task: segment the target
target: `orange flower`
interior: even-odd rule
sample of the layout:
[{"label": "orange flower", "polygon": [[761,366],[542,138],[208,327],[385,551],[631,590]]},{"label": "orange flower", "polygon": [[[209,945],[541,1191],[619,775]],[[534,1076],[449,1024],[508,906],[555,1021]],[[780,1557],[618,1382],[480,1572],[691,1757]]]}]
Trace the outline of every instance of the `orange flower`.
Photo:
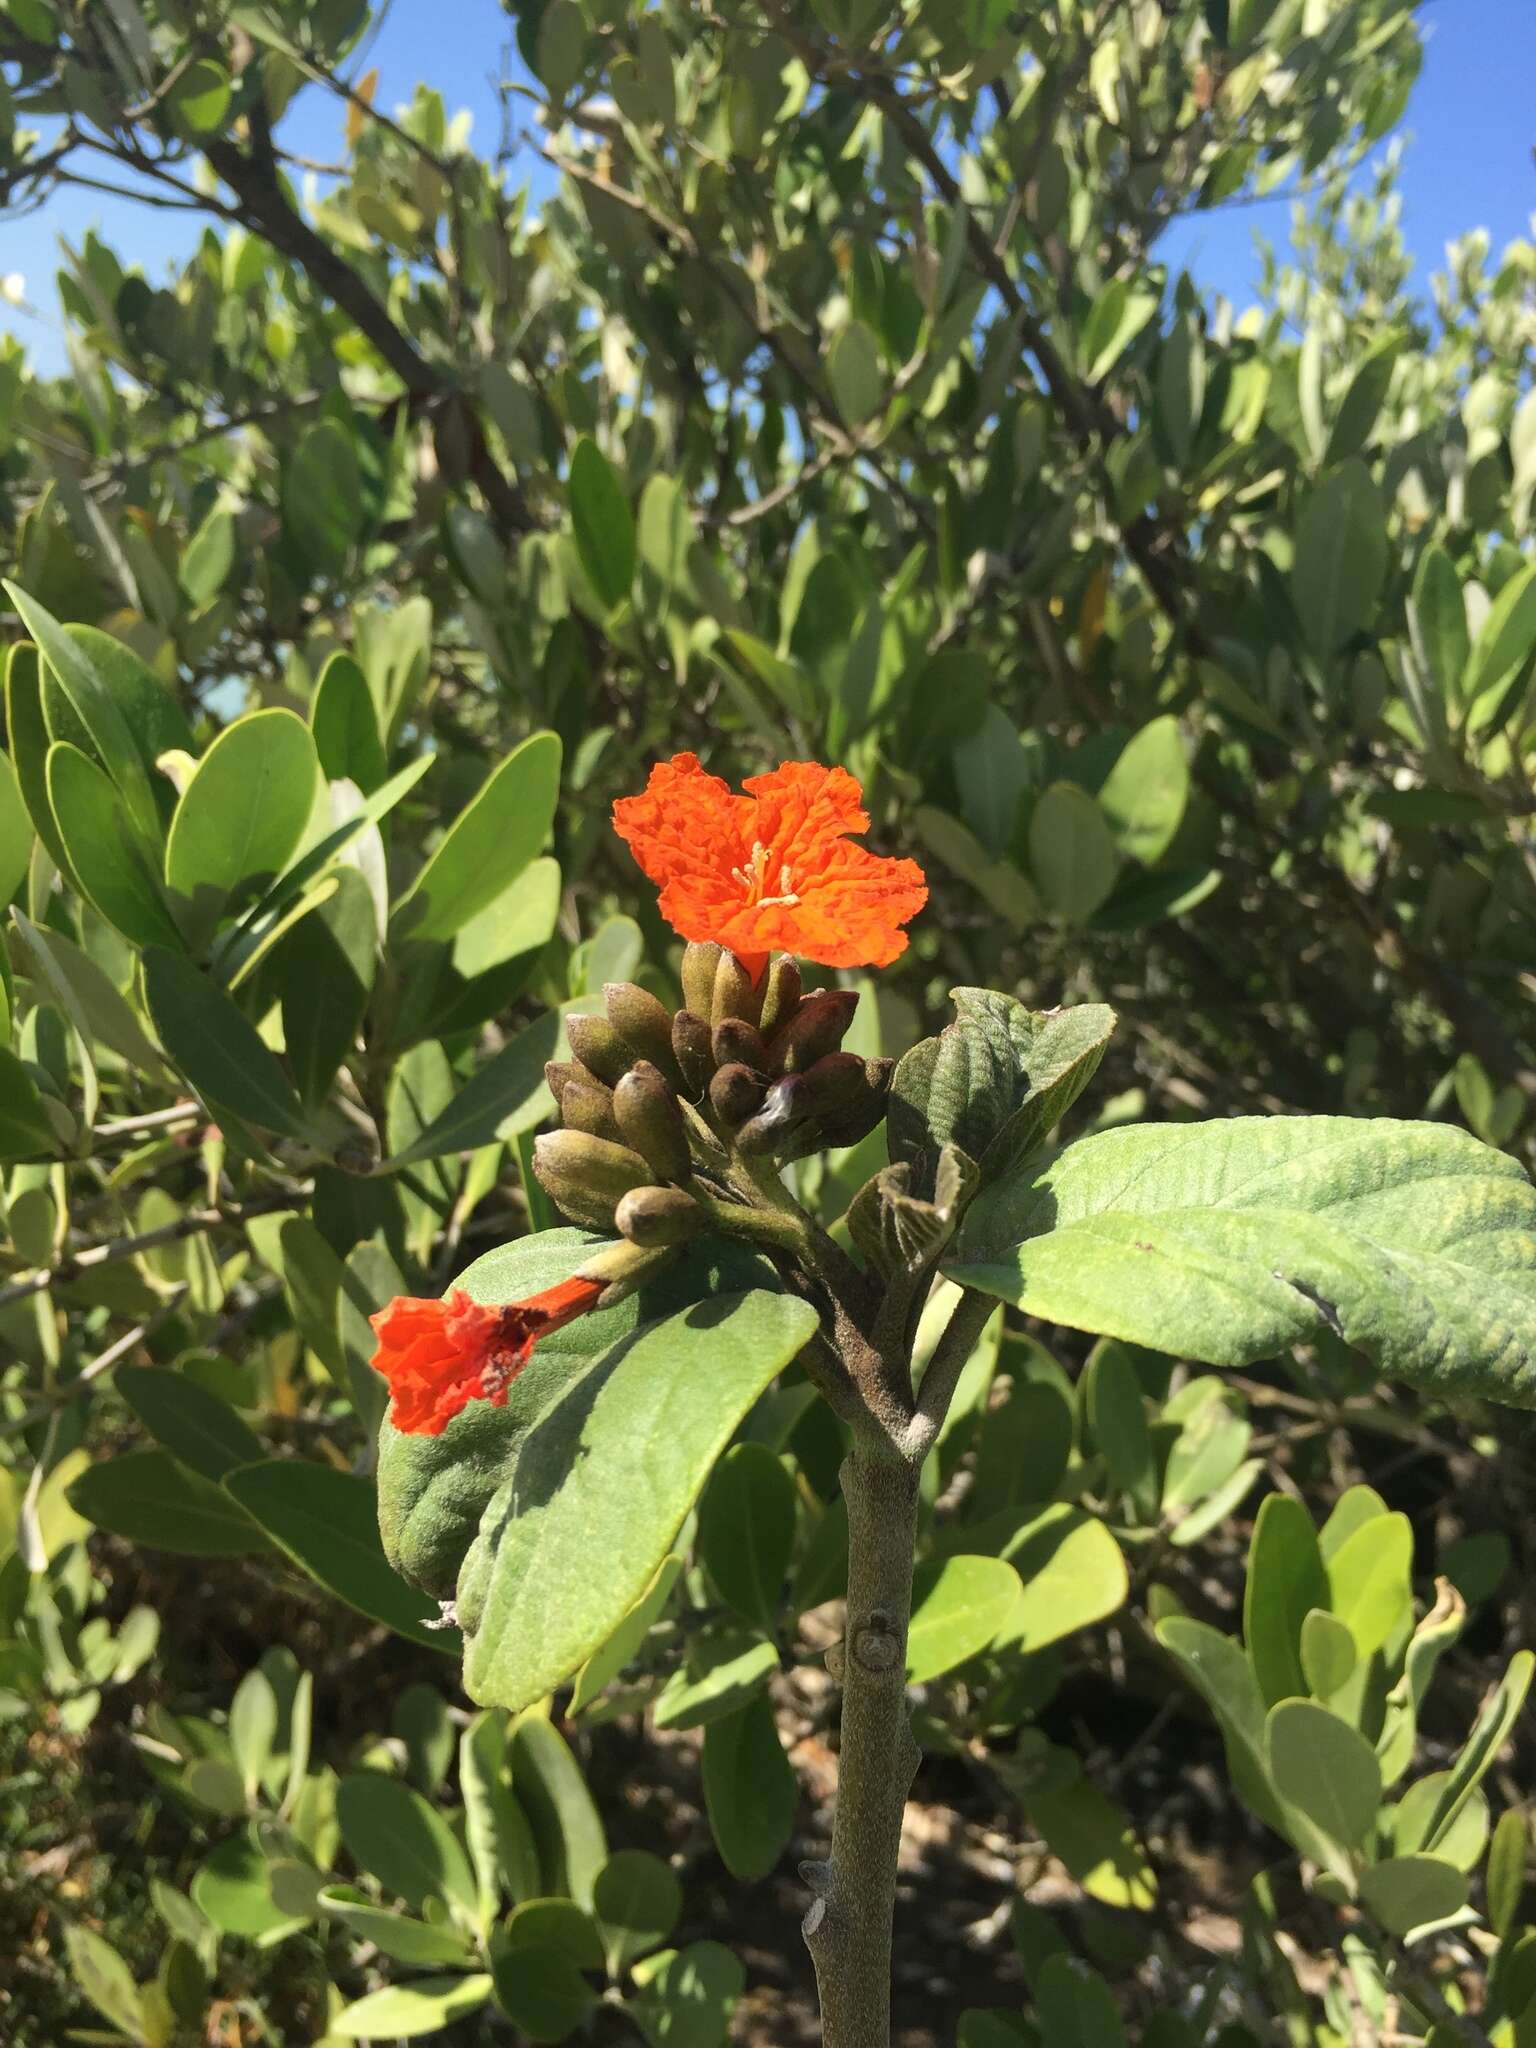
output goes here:
[{"label": "orange flower", "polygon": [[607,1283],[576,1276],[515,1304],[495,1308],[476,1303],[462,1290],[454,1289],[442,1300],[397,1297],[369,1319],[380,1341],[371,1363],[389,1382],[392,1397],[391,1422],[402,1433],[436,1435],[473,1399],[486,1399],[499,1408],[506,1405],[508,1388],[526,1366],[539,1339],[591,1310]]},{"label": "orange flower", "polygon": [[795,761],[747,780],[739,796],[687,751],[653,767],[645,793],[616,802],[613,822],[647,876],[661,887],[660,911],[687,940],[718,942],[736,954],[756,977],[774,950],[832,967],[890,964],[908,945],[901,927],[920,911],[929,893],[921,870],[910,860],[879,857],[851,840],[870,826],[859,783],[842,768]]}]

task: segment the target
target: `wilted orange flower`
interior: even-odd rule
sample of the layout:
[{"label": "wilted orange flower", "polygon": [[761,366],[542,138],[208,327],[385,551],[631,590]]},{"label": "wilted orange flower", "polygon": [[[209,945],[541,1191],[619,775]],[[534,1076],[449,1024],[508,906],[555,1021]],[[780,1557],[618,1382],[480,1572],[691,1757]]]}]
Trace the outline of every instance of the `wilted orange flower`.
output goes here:
[{"label": "wilted orange flower", "polygon": [[832,968],[890,964],[908,945],[902,926],[920,911],[929,893],[921,870],[910,860],[876,856],[849,837],[869,828],[859,783],[842,768],[795,761],[746,780],[744,796],[704,770],[694,753],[685,752],[653,767],[644,794],[615,802],[613,822],[649,878],[661,887],[661,913],[685,939],[716,942],[732,950],[757,977],[771,952],[782,951]]},{"label": "wilted orange flower", "polygon": [[505,1406],[508,1388],[526,1366],[539,1339],[593,1309],[606,1283],[576,1276],[515,1304],[498,1307],[480,1305],[458,1288],[441,1300],[397,1297],[369,1319],[380,1341],[370,1363],[388,1380],[392,1397],[391,1422],[402,1433],[436,1435],[473,1399],[487,1399],[495,1406]]}]

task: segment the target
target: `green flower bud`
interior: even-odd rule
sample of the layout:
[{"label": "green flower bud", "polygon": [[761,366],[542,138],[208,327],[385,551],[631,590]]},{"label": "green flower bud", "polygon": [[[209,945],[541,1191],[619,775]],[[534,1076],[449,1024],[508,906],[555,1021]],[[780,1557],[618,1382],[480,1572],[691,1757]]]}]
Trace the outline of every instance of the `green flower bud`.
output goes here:
[{"label": "green flower bud", "polygon": [[582,1070],[581,1078],[568,1083],[560,1102],[561,1120],[564,1127],[615,1142],[620,1141],[622,1134],[614,1112],[614,1092]]},{"label": "green flower bud", "polygon": [[733,952],[723,951],[716,970],[709,1013],[711,1023],[717,1027],[726,1019],[741,1018],[755,1026],[761,1017],[764,995],[762,984],[754,984],[748,971]]},{"label": "green flower bud", "polygon": [[768,1073],[767,1050],[760,1033],[751,1023],[741,1018],[729,1017],[716,1023],[711,1036],[711,1048],[716,1067],[736,1063],[743,1064],[762,1074]]},{"label": "green flower bud", "polygon": [[606,1018],[590,1015],[573,1014],[566,1019],[567,1038],[575,1058],[597,1079],[611,1086],[617,1082],[633,1063],[634,1055]]},{"label": "green flower bud", "polygon": [[641,1155],[661,1180],[683,1184],[693,1176],[687,1127],[676,1094],[656,1066],[641,1060],[620,1080],[613,1094],[613,1107],[620,1133],[626,1143]]},{"label": "green flower bud", "polygon": [[672,1016],[656,996],[634,983],[609,983],[603,986],[608,1019],[623,1040],[636,1055],[651,1062],[674,1088],[682,1086],[683,1077],[673,1051],[671,1039]]},{"label": "green flower bud", "polygon": [[762,1107],[766,1091],[766,1084],[762,1077],[741,1063],[731,1063],[718,1069],[709,1083],[709,1099],[711,1107],[722,1124],[732,1130],[755,1115]]},{"label": "green flower bud", "polygon": [[796,1010],[802,995],[802,976],[797,962],[791,955],[781,955],[772,961],[765,974],[762,1013],[758,1025],[765,1039],[770,1040]]},{"label": "green flower bud", "polygon": [[533,1165],[539,1180],[561,1211],[577,1224],[596,1229],[612,1229],[616,1203],[633,1187],[647,1185],[653,1176],[644,1159],[626,1147],[580,1131],[562,1130],[541,1135],[535,1140]]},{"label": "green flower bud", "polygon": [[724,949],[715,942],[691,942],[684,948],[681,970],[681,981],[685,1008],[707,1021],[711,1015],[715,977]]},{"label": "green flower bud", "polygon": [[840,1047],[853,1019],[859,998],[856,990],[830,989],[807,995],[777,1033],[768,1047],[770,1070],[776,1073],[804,1073],[823,1057]]},{"label": "green flower bud", "polygon": [[633,1190],[622,1198],[616,1207],[615,1222],[621,1235],[635,1245],[647,1248],[682,1244],[706,1229],[707,1220],[690,1195],[678,1188],[647,1187]]},{"label": "green flower bud", "polygon": [[714,1069],[709,1027],[700,1016],[686,1009],[673,1016],[670,1041],[684,1080],[684,1091],[690,1101],[697,1101],[704,1095]]}]

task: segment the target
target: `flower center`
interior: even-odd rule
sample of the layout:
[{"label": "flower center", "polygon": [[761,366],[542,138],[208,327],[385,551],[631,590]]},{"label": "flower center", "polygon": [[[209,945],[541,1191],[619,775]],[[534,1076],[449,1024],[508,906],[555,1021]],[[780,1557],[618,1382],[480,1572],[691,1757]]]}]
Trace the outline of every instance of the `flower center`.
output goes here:
[{"label": "flower center", "polygon": [[745,888],[747,904],[752,907],[796,906],[800,899],[793,889],[792,870],[786,863],[778,871],[778,894],[765,894],[769,885],[768,868],[768,848],[761,842],[754,842],[749,863],[732,869],[732,877]]}]

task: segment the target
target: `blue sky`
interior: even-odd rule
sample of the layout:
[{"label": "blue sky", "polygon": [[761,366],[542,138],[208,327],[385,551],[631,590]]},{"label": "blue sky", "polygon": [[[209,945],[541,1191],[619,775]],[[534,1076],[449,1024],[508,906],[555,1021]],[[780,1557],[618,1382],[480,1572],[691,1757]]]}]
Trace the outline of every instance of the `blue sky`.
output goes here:
[{"label": "blue sky", "polygon": [[[1425,17],[1429,31],[1424,68],[1404,122],[1403,228],[1421,287],[1443,260],[1444,244],[1477,225],[1489,229],[1496,252],[1514,237],[1532,234],[1536,202],[1536,0],[1432,0]],[[496,149],[501,114],[495,87],[512,26],[497,0],[395,0],[361,68],[380,68],[379,104],[393,108],[423,79],[442,90],[450,110],[471,110],[475,145],[484,153]],[[0,323],[24,338],[39,368],[56,371],[65,363],[53,277],[61,234],[75,241],[93,225],[122,256],[136,259],[152,282],[158,281],[197,233],[193,219],[86,192],[64,190],[33,216],[0,225],[0,273],[21,272],[35,316],[0,305]],[[1189,267],[1202,284],[1247,304],[1257,272],[1256,231],[1284,244],[1289,228],[1289,200],[1192,216],[1170,229],[1158,252],[1170,263]],[[300,97],[284,126],[284,140],[302,153],[333,159],[340,154],[342,108],[316,87]]]}]

